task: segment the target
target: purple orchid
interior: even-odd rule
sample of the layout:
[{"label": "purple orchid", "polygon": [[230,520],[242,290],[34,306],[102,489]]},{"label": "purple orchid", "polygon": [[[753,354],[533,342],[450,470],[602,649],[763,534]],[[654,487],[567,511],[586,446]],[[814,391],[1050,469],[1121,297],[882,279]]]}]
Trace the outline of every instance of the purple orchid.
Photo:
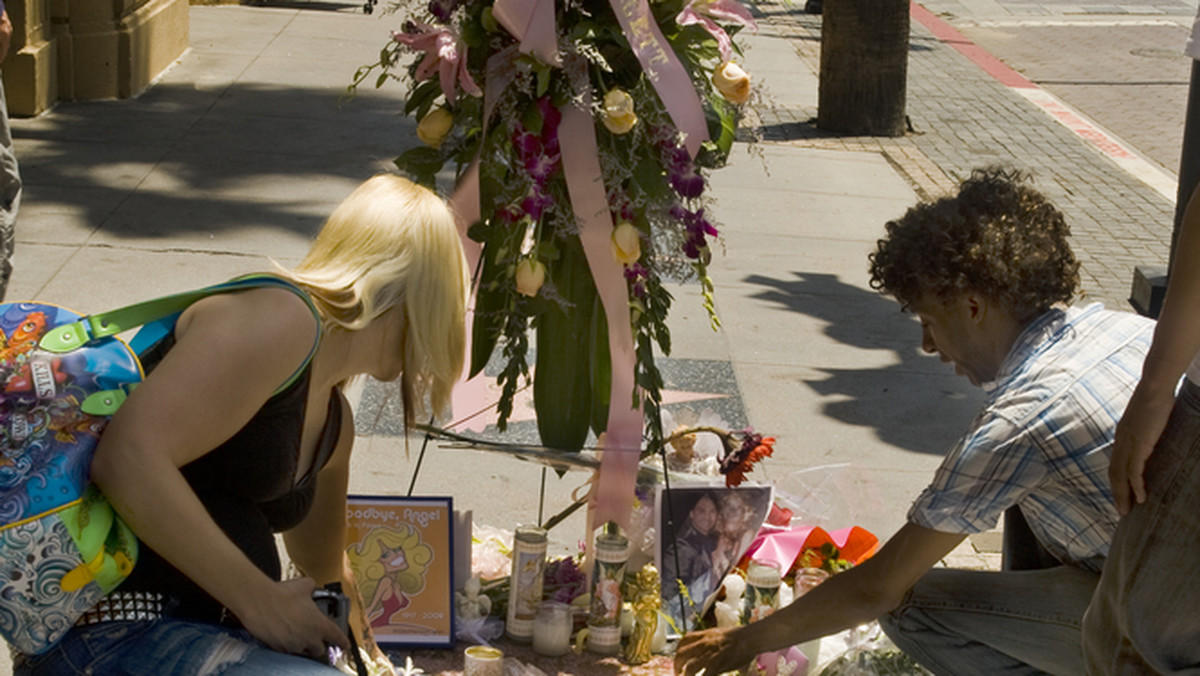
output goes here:
[{"label": "purple orchid", "polygon": [[551,197],[540,190],[535,185],[522,201],[521,208],[532,220],[536,221],[540,220],[544,211],[548,208],[553,205],[554,201]]},{"label": "purple orchid", "polygon": [[683,223],[686,235],[683,247],[686,256],[694,260],[707,258],[709,250],[707,237],[716,237],[719,233],[715,226],[704,216],[704,208],[693,212],[678,205],[674,205],[670,211],[670,215]]},{"label": "purple orchid", "polygon": [[458,6],[459,0],[430,0],[428,4],[428,12],[443,23],[450,23],[454,11]]},{"label": "purple orchid", "polygon": [[649,271],[639,263],[634,263],[625,267],[624,272],[624,276],[627,282],[631,285],[633,294],[636,298],[644,298],[647,292],[646,281],[649,275]]},{"label": "purple orchid", "polygon": [[542,126],[540,134],[535,134],[521,127],[513,134],[512,142],[518,158],[525,171],[532,177],[537,186],[544,187],[548,181],[549,177],[555,173],[562,164],[557,131],[561,118],[561,112],[553,104],[548,97],[544,97],[537,102],[542,118]]},{"label": "purple orchid", "polygon": [[669,175],[669,181],[674,190],[683,197],[691,199],[697,198],[703,193],[705,186],[705,180],[702,175],[697,174],[690,168],[685,172],[676,173],[672,171]]},{"label": "purple orchid", "polygon": [[393,40],[416,50],[425,52],[425,56],[416,69],[415,76],[416,81],[423,81],[431,77],[436,69],[439,76],[440,84],[448,102],[454,103],[456,99],[456,85],[461,86],[464,92],[473,96],[482,96],[482,91],[473,80],[466,66],[467,48],[458,35],[448,28],[433,26],[419,22],[411,22],[405,26],[407,32],[393,32]]},{"label": "purple orchid", "polygon": [[716,39],[723,61],[729,61],[732,57],[732,39],[714,19],[746,27],[757,30],[757,25],[748,10],[736,0],[691,0],[676,17],[676,22],[681,26],[699,24]]}]

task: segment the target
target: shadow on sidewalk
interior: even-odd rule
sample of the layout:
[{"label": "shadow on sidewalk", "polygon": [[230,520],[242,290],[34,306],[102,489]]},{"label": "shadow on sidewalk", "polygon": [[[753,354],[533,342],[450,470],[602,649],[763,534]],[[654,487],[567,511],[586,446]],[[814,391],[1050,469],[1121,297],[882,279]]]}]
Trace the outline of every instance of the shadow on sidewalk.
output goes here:
[{"label": "shadow on sidewalk", "polygon": [[[827,401],[821,409],[825,415],[851,425],[872,428],[881,441],[912,452],[942,455],[951,449],[979,407],[983,395],[964,378],[957,377],[936,358],[920,351],[921,333],[915,318],[900,311],[900,306],[889,297],[842,281],[836,274],[793,272],[794,279],[781,279],[752,274],[744,281],[763,287],[754,297],[825,322],[824,335],[854,350],[890,352],[894,363],[885,367],[843,368],[824,366],[811,367],[827,377],[804,382]],[[882,360],[873,355],[867,360],[874,365]]]},{"label": "shadow on sidewalk", "polygon": [[[135,100],[63,103],[41,117],[12,121],[26,189],[26,209],[59,215],[57,226],[107,232],[118,237],[168,238],[188,233],[223,234],[250,227],[310,235],[332,207],[344,197],[348,186],[390,167],[392,159],[417,141],[411,119],[397,115],[403,104],[396,95],[363,88],[354,99],[343,101],[338,89],[198,82],[159,83]],[[27,230],[24,236],[36,239],[36,233]]]}]

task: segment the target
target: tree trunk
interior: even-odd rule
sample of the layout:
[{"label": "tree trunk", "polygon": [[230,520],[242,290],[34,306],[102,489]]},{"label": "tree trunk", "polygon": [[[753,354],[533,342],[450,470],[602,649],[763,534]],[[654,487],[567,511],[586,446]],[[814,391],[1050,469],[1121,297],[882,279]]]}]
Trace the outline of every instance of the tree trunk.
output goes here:
[{"label": "tree trunk", "polygon": [[909,0],[824,0],[823,11],[817,126],[823,130],[858,135],[885,136],[902,136],[906,130],[905,113],[907,62],[909,46]]}]

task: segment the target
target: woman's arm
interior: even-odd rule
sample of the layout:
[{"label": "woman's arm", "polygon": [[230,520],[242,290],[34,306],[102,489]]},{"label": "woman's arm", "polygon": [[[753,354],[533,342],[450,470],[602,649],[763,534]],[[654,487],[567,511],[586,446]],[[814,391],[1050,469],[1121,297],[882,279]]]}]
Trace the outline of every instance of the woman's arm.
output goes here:
[{"label": "woman's arm", "polygon": [[1128,512],[1134,502],[1143,503],[1146,492],[1143,479],[1144,467],[1165,427],[1174,404],[1175,390],[1181,376],[1200,349],[1200,186],[1196,187],[1186,207],[1174,255],[1175,259],[1151,348],[1143,367],[1143,374],[1118,426],[1109,469],[1109,474],[1118,510],[1123,514]]},{"label": "woman's arm", "polygon": [[289,555],[300,572],[322,585],[339,580],[350,602],[350,627],[359,638],[358,644],[377,662],[390,663],[375,642],[370,630],[370,620],[365,613],[365,607],[373,607],[386,589],[384,584],[378,585],[375,599],[365,605],[359,594],[358,586],[346,555],[346,515],[351,453],[354,436],[353,412],[340,391],[338,395],[343,410],[341,429],[334,454],[318,476],[317,492],[309,515],[298,526],[284,533],[284,541]]},{"label": "woman's arm", "polygon": [[335,449],[326,466],[320,470],[317,479],[317,488],[311,509],[305,519],[283,536],[289,556],[302,574],[315,580],[318,585],[344,581],[343,566],[346,543],[346,515],[351,453],[354,435],[353,412],[340,390],[336,395],[342,408],[342,422]]},{"label": "woman's arm", "polygon": [[136,388],[106,428],[96,452],[91,476],[139,538],[230,610],[252,634],[277,651],[322,655],[326,643],[343,643],[340,632],[311,602],[312,581],[276,583],[259,570],[214,522],[178,468],[210,452],[242,428],[301,363],[315,339],[317,327],[307,306],[288,290],[260,289],[206,298],[185,311],[176,327],[176,344],[150,376]]}]

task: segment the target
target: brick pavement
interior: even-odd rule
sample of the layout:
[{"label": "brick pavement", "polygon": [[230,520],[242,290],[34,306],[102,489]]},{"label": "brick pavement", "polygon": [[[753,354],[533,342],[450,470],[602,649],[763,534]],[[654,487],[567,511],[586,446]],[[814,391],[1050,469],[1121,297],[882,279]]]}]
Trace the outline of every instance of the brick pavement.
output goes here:
[{"label": "brick pavement", "polygon": [[[1123,20],[1080,20],[1043,22],[1038,20],[954,22],[956,26],[976,43],[1011,64],[1030,80],[1082,111],[1172,174],[1178,170],[1191,62],[1182,52],[1189,28],[1170,18],[1132,18]],[[1097,58],[1097,46],[1103,46],[1103,58]],[[1055,50],[1045,50],[1045,44],[1055,44]]]},{"label": "brick pavement", "polygon": [[[943,194],[975,167],[992,163],[1010,164],[1033,172],[1037,186],[1064,211],[1073,230],[1073,244],[1082,266],[1083,300],[1097,300],[1114,309],[1129,309],[1128,297],[1135,265],[1166,265],[1173,217],[1173,203],[1113,163],[1099,151],[942,42],[914,20],[908,71],[907,110],[913,131],[901,139],[838,137],[816,129],[811,122],[817,111],[772,109],[761,111],[764,141],[882,152],[921,196]],[[760,4],[762,31],[791,38],[798,55],[816,72],[819,64],[820,17],[803,13],[796,5]]]}]

